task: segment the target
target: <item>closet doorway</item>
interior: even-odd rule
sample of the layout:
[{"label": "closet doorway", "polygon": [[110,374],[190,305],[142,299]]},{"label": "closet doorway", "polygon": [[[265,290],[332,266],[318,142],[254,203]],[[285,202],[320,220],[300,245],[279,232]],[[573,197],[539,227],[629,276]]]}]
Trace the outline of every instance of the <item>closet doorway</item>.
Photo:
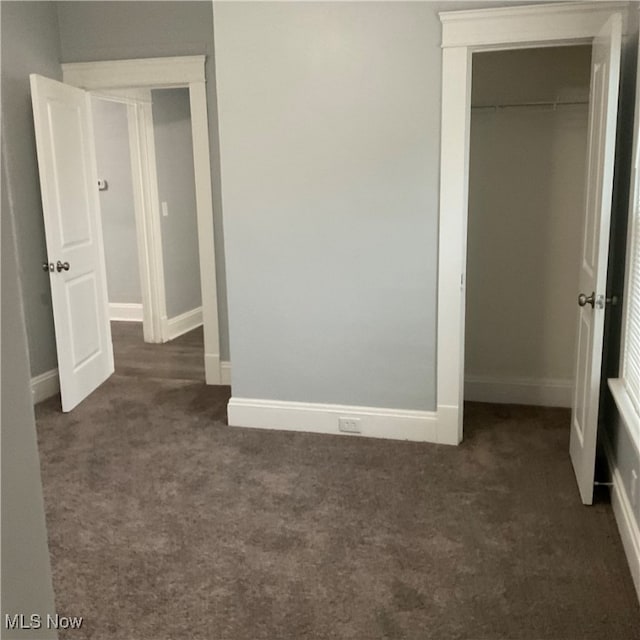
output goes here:
[{"label": "closet doorway", "polygon": [[[466,284],[465,365],[464,399],[470,401],[571,408],[573,400],[578,320],[577,297],[583,238],[586,167],[588,142],[591,46],[567,46],[473,53]],[[571,419],[567,412],[567,431]]]}]

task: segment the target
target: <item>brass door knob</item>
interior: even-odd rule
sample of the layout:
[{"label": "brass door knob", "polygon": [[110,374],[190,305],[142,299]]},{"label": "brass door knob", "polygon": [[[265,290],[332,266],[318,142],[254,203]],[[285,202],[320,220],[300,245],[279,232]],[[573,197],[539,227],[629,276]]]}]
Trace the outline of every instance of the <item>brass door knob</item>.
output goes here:
[{"label": "brass door knob", "polygon": [[580,293],[578,297],[578,305],[581,307],[585,307],[589,303],[593,309],[595,305],[595,292],[593,292],[588,297],[585,293]]},{"label": "brass door knob", "polygon": [[68,271],[70,268],[69,262],[64,261],[64,263],[59,260],[58,260],[56,264],[56,270],[59,272],[63,271]]}]

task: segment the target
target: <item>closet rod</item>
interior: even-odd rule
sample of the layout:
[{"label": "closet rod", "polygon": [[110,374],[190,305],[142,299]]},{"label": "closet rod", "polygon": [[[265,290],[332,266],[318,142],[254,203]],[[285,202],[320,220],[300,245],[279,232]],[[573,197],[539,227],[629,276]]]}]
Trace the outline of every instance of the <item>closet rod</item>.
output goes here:
[{"label": "closet rod", "polygon": [[472,106],[472,109],[499,109],[527,107],[551,107],[555,108],[559,106],[588,105],[590,101],[544,101],[540,102],[531,102],[507,104],[487,105],[478,105]]}]

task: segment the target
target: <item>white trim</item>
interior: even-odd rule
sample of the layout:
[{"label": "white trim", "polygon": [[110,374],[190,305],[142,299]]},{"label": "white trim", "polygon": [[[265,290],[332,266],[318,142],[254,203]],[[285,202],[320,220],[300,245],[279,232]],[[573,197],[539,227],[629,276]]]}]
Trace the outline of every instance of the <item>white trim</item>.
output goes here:
[{"label": "white trim", "polygon": [[227,361],[222,361],[220,364],[220,380],[222,385],[231,385],[231,362]]},{"label": "white trim", "polygon": [[[200,271],[204,341],[205,375],[207,384],[221,384],[220,347],[211,174],[205,71],[205,56],[194,56],[63,64],[63,78],[66,82],[85,89],[109,93],[109,89],[189,87],[191,120],[194,156]],[[154,265],[149,265],[149,272],[155,271],[156,277],[146,277],[156,283],[148,285],[158,303],[143,304],[145,314],[148,309],[154,318],[154,329],[147,331],[148,322],[145,322],[145,339],[153,333],[158,342],[162,340],[162,317],[166,315],[163,281],[163,269],[159,268],[162,252],[155,250]],[[149,133],[151,106],[147,99],[137,105],[139,137],[143,138],[140,164],[147,173],[151,183],[155,174],[155,161],[153,135]],[[155,188],[149,187],[146,197],[147,249],[158,246],[160,234],[152,228],[160,224],[157,183]],[[121,97],[134,101],[135,93],[118,91]],[[140,276],[144,278],[144,268]]]},{"label": "white trim", "polygon": [[638,599],[640,600],[640,528],[634,515],[632,506],[619,470],[616,464],[612,446],[608,436],[603,438],[605,452],[612,481],[611,494],[611,505],[626,555]]},{"label": "white trim", "polygon": [[109,317],[110,321],[122,321],[143,322],[143,305],[140,303],[109,303]]},{"label": "white trim", "polygon": [[221,361],[219,355],[213,354],[207,354],[205,351],[204,357],[205,379],[207,384],[216,385],[225,384],[222,380],[222,376]]},{"label": "white trim", "polygon": [[137,241],[141,277],[143,281],[143,308],[149,312],[145,315],[145,334],[150,337],[150,342],[161,342],[163,338],[161,317],[166,316],[166,296],[164,263],[156,157],[155,141],[151,97],[151,91],[147,90],[148,101],[140,103],[136,108],[131,110],[130,125],[136,134],[136,160],[142,189],[138,195],[142,202],[141,213],[136,215]]},{"label": "white trim", "polygon": [[[402,410],[389,408],[278,401],[232,397],[228,405],[228,421],[230,426],[308,432],[339,435],[354,437],[368,437],[450,444],[455,444],[448,441],[446,431],[442,439],[438,417],[435,412]],[[339,417],[356,418],[360,420],[361,433],[352,435],[338,430],[338,421]]]},{"label": "white trim", "polygon": [[[620,347],[619,374],[620,380],[609,380],[609,386],[621,412],[633,437],[634,442],[640,442],[640,431],[638,413],[626,390],[623,382],[628,349],[628,326],[629,306],[634,299],[632,271],[635,245],[634,244],[637,234],[637,227],[640,222],[640,132],[640,82],[636,81],[636,86],[633,143],[632,152],[631,181],[628,208],[628,223],[625,256],[625,275],[622,320],[622,337]],[[640,78],[640,43],[639,41],[636,74],[636,78]]]},{"label": "white trim", "polygon": [[626,389],[623,379],[618,378],[616,379],[608,379],[608,385],[615,402],[621,418],[624,423],[631,440],[636,447],[638,456],[640,459],[640,417]]},{"label": "white trim", "polygon": [[162,318],[162,333],[164,342],[172,340],[202,325],[203,324],[202,315],[202,306],[188,311],[169,319],[165,317]]},{"label": "white trim", "polygon": [[514,44],[531,44],[535,46],[545,42],[576,40],[590,41],[612,14],[618,11],[625,12],[628,7],[628,2],[568,2],[566,3],[505,7],[459,11],[447,11],[439,13],[442,24],[442,47],[478,47]]},{"label": "white trim", "polygon": [[[207,114],[206,87],[204,81],[189,84],[190,100],[196,193],[199,258],[203,322],[204,326],[204,349],[205,355],[220,357],[220,346],[214,234],[209,139]],[[214,376],[208,375],[205,367],[206,384],[220,384],[220,371]]]},{"label": "white trim", "polygon": [[64,82],[87,89],[132,88],[151,86],[162,88],[185,86],[192,82],[205,82],[205,56],[201,55],[191,56],[91,62],[71,63],[62,63],[63,78]]},{"label": "white trim", "polygon": [[464,372],[465,290],[469,161],[471,96],[471,64],[473,51],[491,48],[496,50],[553,44],[573,45],[592,40],[610,16],[627,7],[626,3],[569,3],[564,4],[477,10],[461,12],[445,12],[440,14],[443,25],[440,187],[438,265],[437,344],[437,414],[446,414],[452,440],[462,440]]},{"label": "white trim", "polygon": [[34,405],[57,394],[60,390],[58,370],[59,369],[55,368],[31,378],[31,388]]},{"label": "white trim", "polygon": [[572,404],[574,384],[572,380],[560,379],[509,378],[501,377],[478,376],[466,375],[465,380],[464,399],[469,401],[559,407],[571,408]]}]

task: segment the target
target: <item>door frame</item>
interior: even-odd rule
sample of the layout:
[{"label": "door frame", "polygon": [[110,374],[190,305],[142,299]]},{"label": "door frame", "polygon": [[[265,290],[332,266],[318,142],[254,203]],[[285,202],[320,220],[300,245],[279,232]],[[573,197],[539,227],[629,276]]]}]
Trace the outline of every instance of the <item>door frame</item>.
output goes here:
[{"label": "door frame", "polygon": [[[101,95],[109,95],[113,90],[134,89],[189,88],[195,181],[204,342],[205,379],[207,384],[221,384],[223,379],[221,369],[212,194],[208,121],[204,55],[178,57],[137,59],[62,64],[64,82]],[[147,282],[151,299],[166,313],[166,302],[163,306],[164,290],[156,273],[162,268],[160,245],[160,218],[157,188],[149,188],[150,193],[143,196],[149,204],[150,215],[144,215],[144,224],[137,228],[141,230],[140,238],[156,256],[154,262],[145,266]],[[137,102],[137,134],[144,142],[140,148],[146,149],[145,157],[136,159],[141,166],[146,165],[146,173],[155,175],[155,156],[150,153],[154,149],[150,102],[130,96],[131,101]],[[163,335],[161,318],[156,318],[152,334],[156,337]],[[155,269],[156,277],[148,277]]]},{"label": "door frame", "polygon": [[621,14],[625,34],[627,2],[595,3],[583,2],[460,11],[441,12],[442,32],[442,100],[441,125],[437,332],[437,408],[439,441],[457,445],[462,441],[463,427],[465,305],[471,100],[472,56],[475,52],[554,46],[590,44],[612,14]]}]

